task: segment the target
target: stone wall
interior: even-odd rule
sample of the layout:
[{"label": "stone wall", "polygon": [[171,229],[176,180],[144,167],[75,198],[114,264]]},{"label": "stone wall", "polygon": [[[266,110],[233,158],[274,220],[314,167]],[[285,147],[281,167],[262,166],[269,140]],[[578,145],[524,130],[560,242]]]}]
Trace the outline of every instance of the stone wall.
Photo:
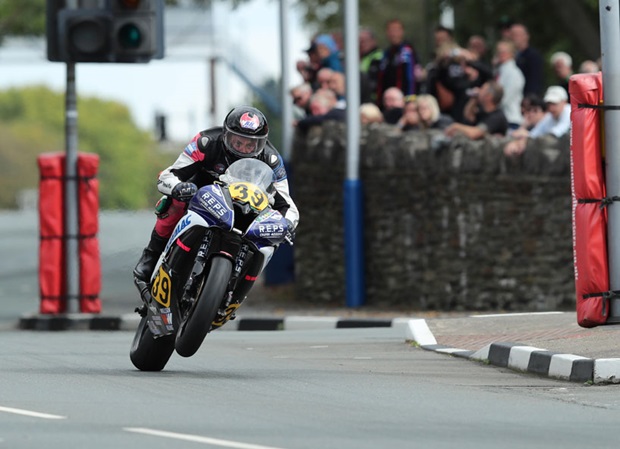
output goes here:
[{"label": "stone wall", "polygon": [[[474,142],[464,138],[446,141],[439,132],[399,132],[387,125],[374,125],[363,129],[360,162],[364,192],[366,304],[370,306],[399,306],[417,310],[498,310],[531,311],[574,309],[574,283],[572,263],[572,243],[569,139],[539,139],[530,142],[527,151],[519,158],[506,158],[501,151],[506,140],[494,138]],[[294,196],[302,214],[295,247],[297,297],[317,303],[345,303],[345,275],[342,197],[346,162],[346,132],[343,124],[328,123],[323,126],[311,129],[307,135],[296,134],[292,162]]]}]

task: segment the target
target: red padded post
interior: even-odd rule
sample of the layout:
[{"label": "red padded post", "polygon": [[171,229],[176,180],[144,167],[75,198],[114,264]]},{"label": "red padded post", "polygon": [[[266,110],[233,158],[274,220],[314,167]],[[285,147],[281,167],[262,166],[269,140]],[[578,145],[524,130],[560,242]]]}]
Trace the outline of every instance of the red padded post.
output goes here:
[{"label": "red padded post", "polygon": [[606,196],[601,137],[601,110],[583,105],[598,106],[603,97],[601,73],[573,75],[568,82],[571,101],[571,178],[573,213],[573,246],[575,277],[577,320],[581,327],[593,327],[606,322],[609,314],[609,303],[602,294],[609,291],[609,276],[607,250],[607,221],[606,208],[601,207],[601,200]]},{"label": "red padded post", "polygon": [[64,247],[64,153],[43,153],[38,158],[38,164],[40,172],[39,199],[39,222],[40,234],[39,259],[40,313],[45,314],[58,314],[66,311],[66,285]]}]

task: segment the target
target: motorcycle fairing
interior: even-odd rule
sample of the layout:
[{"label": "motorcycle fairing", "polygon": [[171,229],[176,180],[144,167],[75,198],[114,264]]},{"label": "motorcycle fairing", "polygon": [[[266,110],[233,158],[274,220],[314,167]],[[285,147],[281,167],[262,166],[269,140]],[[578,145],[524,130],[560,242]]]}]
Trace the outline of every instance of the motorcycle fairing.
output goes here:
[{"label": "motorcycle fairing", "polygon": [[276,246],[283,242],[287,229],[287,222],[280,212],[272,209],[267,209],[260,214],[256,218],[250,225],[245,233],[245,237],[255,243],[258,249],[268,246]]},{"label": "motorcycle fairing", "polygon": [[[206,222],[195,213],[188,211],[175,228],[166,248],[159,261],[155,271],[150,290],[151,299],[147,308],[147,322],[152,334],[156,338],[175,333],[177,328],[180,317],[178,302],[183,293],[183,287],[194,263],[195,254],[204,233]],[[177,244],[173,244],[178,241],[185,242],[184,246],[191,247],[190,253]],[[174,271],[169,267],[175,267]]]},{"label": "motorcycle fairing", "polygon": [[199,189],[192,199],[189,204],[189,210],[194,212],[204,219],[209,226],[215,226],[227,231],[232,229],[234,215],[232,201],[228,192],[222,189],[220,185],[214,184],[212,185],[207,185]]},{"label": "motorcycle fairing", "polygon": [[164,336],[174,334],[176,327],[175,322],[178,316],[178,309],[176,306],[176,300],[173,299],[173,295],[172,274],[165,263],[159,267],[151,288],[151,296],[152,300],[148,306],[147,311],[147,323],[151,332],[156,339]]}]

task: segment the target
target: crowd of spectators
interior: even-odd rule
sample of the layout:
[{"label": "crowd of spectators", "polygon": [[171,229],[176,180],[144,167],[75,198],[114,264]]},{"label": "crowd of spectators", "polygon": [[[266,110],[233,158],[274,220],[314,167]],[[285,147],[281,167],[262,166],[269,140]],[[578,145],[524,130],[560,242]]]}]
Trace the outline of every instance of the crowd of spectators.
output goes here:
[{"label": "crowd of spectators", "polygon": [[[567,52],[555,51],[546,64],[540,51],[530,45],[530,33],[523,23],[505,22],[501,24],[500,39],[491,46],[482,35],[471,35],[463,47],[457,42],[451,29],[439,25],[434,31],[434,50],[432,60],[423,66],[413,44],[407,40],[405,27],[398,18],[387,21],[384,31],[388,46],[380,49],[375,31],[367,27],[359,30],[360,103],[361,124],[383,123],[397,128],[404,132],[423,129],[442,129],[447,140],[460,134],[472,139],[480,139],[490,135],[511,137],[503,152],[509,156],[521,154],[526,149],[527,139],[548,135],[560,137],[569,132],[570,125],[570,101],[568,93],[568,80],[574,72],[572,58]],[[304,131],[327,120],[345,121],[346,115],[346,79],[344,74],[343,51],[338,34],[322,33],[313,38],[304,60],[298,61],[297,68],[304,81],[289,90],[295,107],[295,126]],[[597,61],[585,60],[579,66],[578,73],[596,73],[601,69]],[[547,66],[556,77],[552,85],[546,86],[543,75]]]}]

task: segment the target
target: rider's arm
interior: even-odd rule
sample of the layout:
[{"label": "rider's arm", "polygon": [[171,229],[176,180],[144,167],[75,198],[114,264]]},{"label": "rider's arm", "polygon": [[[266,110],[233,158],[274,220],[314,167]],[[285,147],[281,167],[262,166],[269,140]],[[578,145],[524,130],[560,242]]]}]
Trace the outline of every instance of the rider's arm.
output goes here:
[{"label": "rider's arm", "polygon": [[[277,193],[275,200],[274,208],[282,213],[284,210],[283,214],[285,218],[293,223],[294,228],[297,227],[299,220],[299,212],[289,192],[289,187],[287,179],[283,179],[274,183]],[[277,197],[281,197],[281,200]],[[278,205],[279,202],[281,206]]]},{"label": "rider's arm", "polygon": [[[200,170],[200,163],[204,158],[205,155],[202,150],[208,142],[208,138],[203,136],[199,132],[186,147],[173,164],[160,173],[157,186],[159,191],[164,194],[170,195],[174,187],[181,182],[187,181]],[[202,142],[205,138],[207,142]]]},{"label": "rider's arm", "polygon": [[291,196],[283,159],[272,144],[268,140],[263,160],[273,169],[275,182],[273,184],[280,198],[276,194],[274,208],[283,214],[285,218],[293,224],[293,229],[297,227],[299,220],[299,211]]}]

